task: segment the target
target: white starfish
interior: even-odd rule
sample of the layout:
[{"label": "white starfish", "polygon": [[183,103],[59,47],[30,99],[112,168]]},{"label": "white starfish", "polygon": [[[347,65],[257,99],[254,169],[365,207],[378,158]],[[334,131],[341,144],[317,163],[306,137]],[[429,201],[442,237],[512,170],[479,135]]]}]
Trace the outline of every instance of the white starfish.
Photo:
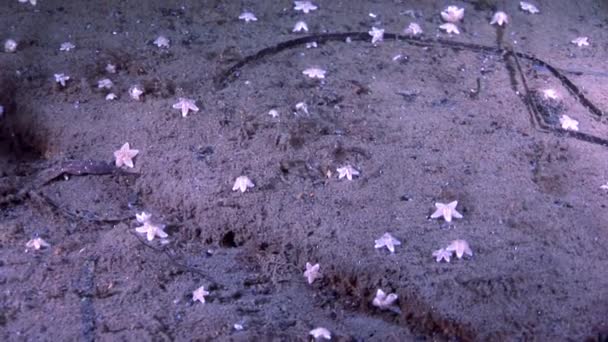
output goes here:
[{"label": "white starfish", "polygon": [[117,99],[117,95],[113,93],[108,93],[105,98],[105,99],[110,101],[113,100]]},{"label": "white starfish", "polygon": [[467,241],[463,240],[454,240],[446,247],[446,251],[451,252],[455,252],[457,257],[460,259],[462,258],[464,254],[466,254],[473,257],[473,253]]},{"label": "white starfish", "polygon": [[423,31],[418,23],[410,23],[409,25],[404,31],[405,34],[415,36],[423,33]]},{"label": "white starfish", "polygon": [[153,42],[153,44],[157,46],[159,48],[169,48],[170,46],[170,40],[166,37],[162,35],[159,35]]},{"label": "white starfish", "polygon": [[15,40],[11,39],[7,39],[4,44],[4,51],[7,53],[13,53],[16,51],[18,44]]},{"label": "white starfish", "polygon": [[31,5],[35,6],[37,4],[37,0],[19,0],[19,3],[28,3],[28,1]]},{"label": "white starfish", "polygon": [[256,21],[258,20],[256,16],[251,12],[242,12],[244,13],[240,14],[238,18],[241,20],[244,20],[245,22]]},{"label": "white starfish", "polygon": [[503,26],[504,24],[508,24],[509,20],[508,16],[505,12],[501,11],[497,11],[493,16],[490,22],[491,25],[497,24],[499,26]]},{"label": "white starfish", "polygon": [[538,8],[534,5],[530,3],[522,1],[520,1],[520,6],[521,10],[526,11],[532,14],[536,14],[540,12]]},{"label": "white starfish", "polygon": [[451,23],[445,23],[439,26],[439,28],[443,30],[447,33],[450,34],[454,33],[455,34],[460,34],[460,32],[458,28],[455,24]]},{"label": "white starfish", "polygon": [[554,100],[558,100],[559,97],[555,89],[545,89],[542,91],[544,99]]},{"label": "white starfish", "polygon": [[579,122],[566,115],[562,115],[559,120],[560,120],[561,128],[565,130],[569,130],[576,131],[580,130],[578,129]]},{"label": "white starfish", "polygon": [[109,79],[105,78],[98,81],[98,88],[101,89],[111,89],[113,86],[113,82]]},{"label": "white starfish", "polygon": [[130,87],[128,92],[129,92],[130,97],[137,101],[141,100],[141,95],[143,95],[144,91],[142,87],[139,85],[134,85]]},{"label": "white starfish", "polygon": [[436,210],[430,217],[434,219],[435,218],[443,217],[445,221],[449,223],[452,221],[452,217],[461,219],[463,216],[455,209],[459,201],[454,201],[447,204],[435,202]]},{"label": "white starfish", "polygon": [[26,248],[30,249],[39,250],[42,248],[45,248],[50,247],[50,244],[46,242],[46,241],[39,237],[36,237],[36,238],[29,240],[26,244]]},{"label": "white starfish", "polygon": [[385,30],[374,27],[373,26],[369,32],[368,30],[368,33],[371,37],[372,35],[372,44],[376,44],[377,43],[383,41],[383,37]]},{"label": "white starfish", "polygon": [[449,6],[446,8],[440,13],[443,20],[449,23],[456,23],[463,19],[464,15],[464,8],[459,8],[456,6]]},{"label": "white starfish", "polygon": [[243,194],[248,188],[251,188],[255,186],[253,182],[251,181],[249,177],[245,176],[241,176],[237,177],[233,186],[232,189],[234,191],[240,190]]},{"label": "white starfish", "polygon": [[116,73],[116,65],[109,63],[108,63],[105,68],[106,72],[113,74]]},{"label": "white starfish", "polygon": [[436,261],[436,262],[440,262],[443,260],[444,260],[449,263],[453,252],[447,251],[446,249],[442,248],[438,250],[437,250],[432,253],[432,256],[435,257]]},{"label": "white starfish", "polygon": [[317,327],[317,328],[311,330],[309,333],[315,340],[322,339],[331,340],[331,334],[329,330],[325,328],[321,327]]},{"label": "white starfish", "polygon": [[584,36],[583,37],[579,37],[571,41],[571,43],[576,45],[579,47],[588,46],[589,44],[588,37]]},{"label": "white starfish", "polygon": [[306,14],[317,9],[319,8],[310,1],[294,1],[294,10],[299,11],[301,11]]},{"label": "white starfish", "polygon": [[187,117],[189,111],[198,112],[199,110],[195,103],[195,100],[184,98],[179,98],[177,103],[173,104],[172,108],[176,109],[180,109],[183,117]]},{"label": "white starfish", "polygon": [[326,70],[320,68],[314,67],[310,68],[308,68],[303,71],[302,73],[310,78],[324,79],[325,78]]},{"label": "white starfish", "polygon": [[298,21],[294,26],[292,32],[300,32],[305,31],[303,32],[308,32],[308,27],[305,21]]},{"label": "white starfish", "polygon": [[373,298],[372,305],[373,305],[381,309],[386,309],[393,305],[398,298],[397,294],[393,293],[387,294],[382,290],[377,288],[377,292],[374,299]]},{"label": "white starfish", "polygon": [[354,168],[349,164],[342,167],[335,169],[338,173],[338,179],[341,179],[346,177],[347,180],[352,181],[354,176],[359,176],[360,172]]},{"label": "white starfish", "polygon": [[70,78],[70,77],[62,73],[58,74],[54,74],[55,82],[59,83],[62,87],[65,87],[66,83]]},{"label": "white starfish", "polygon": [[608,190],[608,183],[602,185],[601,184],[600,189],[604,190]]},{"label": "white starfish", "polygon": [[308,284],[312,284],[317,278],[321,278],[322,277],[322,273],[320,273],[319,268],[320,270],[320,266],[318,263],[314,265],[310,264],[312,263],[307,262],[305,266],[307,268],[306,269],[303,275],[307,280]]},{"label": "white starfish", "polygon": [[60,51],[64,51],[66,52],[70,51],[76,47],[73,43],[69,42],[65,42],[60,45]]},{"label": "white starfish", "polygon": [[151,241],[157,236],[162,239],[168,238],[168,234],[164,231],[165,225],[155,224],[149,220],[144,222],[143,221],[143,226],[136,227],[136,232],[142,234],[146,234],[147,241]]},{"label": "white starfish", "polygon": [[268,115],[269,115],[274,118],[276,118],[280,115],[279,114],[278,110],[274,109],[270,109],[272,110],[269,110]]},{"label": "white starfish", "polygon": [[151,218],[151,214],[148,213],[144,211],[139,214],[136,213],[136,220],[140,223],[144,223],[149,222]]},{"label": "white starfish", "polygon": [[202,286],[192,292],[192,299],[194,302],[199,301],[203,304],[205,304],[205,296],[209,295],[209,292],[205,290],[204,286]]},{"label": "white starfish", "polygon": [[129,142],[123,144],[121,148],[114,152],[115,162],[116,167],[120,167],[124,165],[130,168],[134,168],[133,159],[140,151],[135,149],[130,149]]},{"label": "white starfish", "polygon": [[376,248],[376,249],[385,247],[391,252],[389,253],[394,253],[395,251],[395,246],[397,246],[401,245],[401,242],[395,238],[389,233],[384,233],[380,238],[375,240],[375,244],[374,248]]}]

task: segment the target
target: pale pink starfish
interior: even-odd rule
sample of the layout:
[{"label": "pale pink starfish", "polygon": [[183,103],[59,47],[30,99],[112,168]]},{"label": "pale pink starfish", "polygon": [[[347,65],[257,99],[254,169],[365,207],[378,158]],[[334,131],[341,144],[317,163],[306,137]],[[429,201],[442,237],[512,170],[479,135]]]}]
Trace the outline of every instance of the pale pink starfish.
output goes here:
[{"label": "pale pink starfish", "polygon": [[184,98],[179,98],[177,103],[176,103],[171,107],[175,109],[180,109],[183,117],[185,117],[188,115],[189,111],[198,112],[199,110],[195,103],[195,100]]},{"label": "pale pink starfish", "polygon": [[136,228],[136,232],[142,234],[146,234],[147,240],[151,241],[157,236],[162,239],[168,238],[168,234],[164,230],[165,226],[160,224],[155,224],[151,222],[151,215],[144,212],[143,211],[140,215],[136,215],[137,221],[144,225]]},{"label": "pale pink starfish", "polygon": [[457,210],[456,212],[456,207],[459,201],[453,201],[447,204],[437,202],[436,204],[435,202],[436,210],[430,217],[434,219],[435,218],[443,217],[446,222],[451,222],[453,217],[461,219],[463,217]]},{"label": "pale pink starfish", "polygon": [[204,286],[202,286],[192,292],[193,296],[192,299],[194,302],[199,301],[203,304],[205,304],[206,300],[205,301],[205,296],[209,295],[209,292],[205,290]]},{"label": "pale pink starfish", "polygon": [[432,256],[435,257],[436,261],[436,262],[440,262],[443,260],[444,260],[449,263],[453,252],[450,252],[443,248],[437,250],[432,253]]},{"label": "pale pink starfish", "polygon": [[375,240],[375,246],[373,246],[377,249],[380,248],[385,247],[392,253],[396,252],[395,251],[395,246],[397,246],[401,245],[401,242],[395,238],[389,233],[384,233],[380,238]]},{"label": "pale pink starfish", "polygon": [[466,254],[473,257],[473,253],[467,241],[463,240],[454,240],[447,246],[445,250],[449,252],[454,252],[459,259],[461,259],[462,258],[464,254]]},{"label": "pale pink starfish", "polygon": [[245,176],[240,176],[238,177],[237,177],[233,186],[232,189],[234,191],[240,190],[243,194],[248,188],[252,188],[255,186],[254,184],[249,177]]},{"label": "pale pink starfish", "polygon": [[360,172],[354,168],[350,165],[351,164],[338,168],[337,169],[338,175],[338,179],[341,179],[345,177],[350,181],[352,181],[354,176],[359,176]]},{"label": "pale pink starfish", "polygon": [[312,284],[317,278],[321,278],[322,277],[322,273],[320,273],[320,266],[318,263],[314,265],[310,264],[312,263],[307,262],[306,265],[306,269],[304,273],[304,277],[308,278],[307,279],[308,284]]},{"label": "pale pink starfish", "polygon": [[127,142],[118,150],[114,152],[115,159],[116,159],[115,163],[118,168],[124,165],[130,168],[134,168],[133,159],[140,151],[135,149],[130,149],[129,143]]},{"label": "pale pink starfish", "polygon": [[459,8],[456,6],[449,6],[446,8],[440,13],[443,20],[449,23],[456,23],[463,19],[464,15],[464,8]]},{"label": "pale pink starfish", "polygon": [[319,8],[310,1],[294,1],[294,10],[299,11],[301,11],[307,14],[311,11],[318,9]]},{"label": "pale pink starfish", "polygon": [[373,298],[372,305],[373,305],[381,309],[386,309],[393,305],[398,298],[397,294],[393,293],[387,294],[382,290],[377,288],[377,292],[374,299]]},{"label": "pale pink starfish", "polygon": [[316,327],[318,328],[313,329],[309,332],[309,336],[310,335],[316,340],[322,339],[331,340],[331,334],[329,330],[325,328],[321,327]]},{"label": "pale pink starfish", "polygon": [[46,241],[39,237],[36,237],[36,238],[29,240],[26,244],[26,248],[30,249],[39,250],[42,248],[50,247],[50,244],[46,242]]}]

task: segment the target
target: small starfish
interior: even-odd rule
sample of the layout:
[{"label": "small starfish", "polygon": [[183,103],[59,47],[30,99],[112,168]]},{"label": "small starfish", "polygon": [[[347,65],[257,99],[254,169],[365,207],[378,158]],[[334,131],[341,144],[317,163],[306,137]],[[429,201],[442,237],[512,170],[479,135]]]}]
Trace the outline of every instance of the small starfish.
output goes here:
[{"label": "small starfish", "polygon": [[423,31],[418,23],[410,23],[409,25],[404,31],[405,34],[415,36],[423,33]]},{"label": "small starfish", "polygon": [[449,6],[446,8],[440,13],[443,20],[449,23],[456,23],[463,19],[464,15],[464,8],[459,8],[456,6]]},{"label": "small starfish", "polygon": [[36,238],[29,240],[26,244],[26,248],[30,249],[39,250],[42,248],[45,248],[50,247],[50,244],[46,242],[46,241],[39,237],[36,237]]},{"label": "small starfish", "polygon": [[195,103],[195,100],[184,98],[179,98],[177,103],[176,103],[171,107],[175,109],[180,109],[183,117],[187,116],[189,111],[198,112],[199,110]]},{"label": "small starfish", "polygon": [[309,30],[307,25],[306,22],[302,21],[298,21],[294,26],[292,32],[303,32],[301,31],[308,32],[308,30]]},{"label": "small starfish", "polygon": [[466,254],[473,257],[473,253],[467,241],[463,240],[453,240],[445,249],[446,251],[451,252],[455,252],[457,257],[460,259],[462,258],[464,254]]},{"label": "small starfish", "polygon": [[310,78],[324,79],[325,78],[326,70],[321,69],[319,68],[313,67],[311,68],[305,69],[302,73]]},{"label": "small starfish", "polygon": [[341,179],[345,177],[350,181],[351,181],[353,180],[353,176],[359,176],[360,172],[354,168],[349,164],[349,165],[344,166],[336,169],[339,175],[338,174],[338,179]]},{"label": "small starfish", "polygon": [[98,88],[101,89],[111,89],[113,86],[113,82],[109,79],[105,78],[107,79],[102,79],[98,81]]},{"label": "small starfish", "polygon": [[124,165],[130,168],[134,168],[133,159],[139,152],[139,150],[131,149],[129,143],[127,142],[118,150],[114,152],[115,159],[115,163],[118,168]]},{"label": "small starfish", "polygon": [[28,1],[31,5],[35,6],[37,4],[37,0],[19,0],[19,3],[28,3]]},{"label": "small starfish", "polygon": [[7,53],[14,53],[17,49],[18,44],[15,40],[11,39],[7,39],[4,44],[4,51]]},{"label": "small starfish", "polygon": [[192,299],[194,302],[199,301],[203,304],[205,304],[205,296],[209,295],[209,292],[205,290],[204,286],[202,286],[192,292]]},{"label": "small starfish", "polygon": [[113,100],[117,99],[117,95],[113,93],[108,93],[105,98],[105,99],[110,101]]},{"label": "small starfish", "polygon": [[375,240],[375,244],[374,248],[378,249],[379,248],[385,247],[391,252],[389,253],[394,253],[395,251],[395,246],[397,246],[401,245],[401,242],[395,238],[389,233],[384,233],[380,238]]},{"label": "small starfish", "polygon": [[170,40],[164,36],[160,35],[162,36],[158,36],[153,42],[153,44],[157,46],[159,48],[169,48],[170,46]]},{"label": "small starfish", "polygon": [[321,327],[317,327],[317,328],[311,330],[309,333],[315,340],[322,339],[331,340],[331,334],[329,330],[325,328]]},{"label": "small starfish", "polygon": [[520,6],[521,10],[526,11],[532,14],[536,14],[540,12],[538,8],[534,5],[530,3],[522,1],[520,1]]},{"label": "small starfish", "polygon": [[576,45],[579,47],[588,46],[589,44],[588,37],[579,37],[571,41],[571,43]]},{"label": "small starfish", "polygon": [[151,218],[151,214],[148,213],[144,211],[139,214],[136,213],[136,219],[138,222],[143,224],[144,223],[149,222]]},{"label": "small starfish", "polygon": [[602,185],[601,184],[600,189],[604,190],[608,190],[608,183]]},{"label": "small starfish", "polygon": [[279,114],[278,110],[274,109],[271,109],[268,113],[271,117],[276,118],[280,115]]},{"label": "small starfish", "polygon": [[497,11],[493,16],[490,22],[491,25],[497,24],[499,26],[503,26],[504,24],[508,24],[509,20],[508,16],[505,12],[501,11]]},{"label": "small starfish", "polygon": [[458,28],[455,24],[451,23],[445,23],[441,25],[440,24],[439,28],[445,31],[449,34],[455,33],[453,34],[460,34],[460,32]]},{"label": "small starfish", "polygon": [[542,91],[543,97],[546,99],[554,100],[558,100],[559,97],[555,89],[546,89]]},{"label": "small starfish", "polygon": [[436,210],[430,217],[434,219],[435,218],[443,217],[445,221],[449,223],[452,221],[452,217],[460,219],[464,217],[455,209],[459,201],[454,201],[447,204],[435,202]]},{"label": "small starfish", "polygon": [[249,177],[245,176],[241,176],[237,177],[233,186],[232,189],[234,191],[240,190],[243,194],[248,188],[251,188],[255,186],[253,182],[251,181]]},{"label": "small starfish", "polygon": [[71,78],[62,73],[59,74],[54,74],[55,82],[59,83],[62,87],[64,87],[66,86],[66,82]]},{"label": "small starfish", "polygon": [[116,73],[116,65],[109,63],[108,63],[105,68],[106,72],[113,74]]},{"label": "small starfish", "polygon": [[381,309],[386,309],[393,305],[394,303],[398,298],[397,294],[393,293],[387,294],[382,290],[377,288],[377,292],[374,299],[373,298],[372,305],[373,305]]},{"label": "small starfish", "polygon": [[560,120],[561,128],[565,130],[579,131],[578,125],[579,123],[578,121],[573,119],[566,115],[562,115],[559,120]]},{"label": "small starfish", "polygon": [[135,85],[130,87],[129,92],[130,97],[137,101],[141,100],[141,95],[143,95],[144,91],[142,87],[139,85]]},{"label": "small starfish", "polygon": [[432,253],[432,256],[435,257],[436,261],[436,262],[440,262],[443,260],[444,260],[449,263],[453,252],[447,251],[446,249],[442,248],[438,250],[437,250]]},{"label": "small starfish", "polygon": [[164,230],[165,226],[163,225],[154,224],[149,220],[147,221],[143,222],[143,226],[136,228],[136,232],[142,234],[146,234],[147,241],[151,241],[157,236],[162,239],[168,238],[168,234]]},{"label": "small starfish", "polygon": [[368,30],[368,33],[371,37],[372,35],[372,44],[377,44],[375,43],[379,42],[383,41],[383,37],[385,30],[374,27],[373,26],[369,32]]},{"label": "small starfish", "polygon": [[76,47],[73,43],[69,42],[65,42],[60,45],[60,51],[66,51],[66,52],[70,51]]},{"label": "small starfish", "polygon": [[306,269],[303,275],[307,278],[308,284],[312,284],[313,283],[315,279],[320,278],[322,277],[322,273],[320,273],[319,268],[320,270],[320,266],[318,263],[314,265],[310,264],[312,263],[307,262],[305,266],[306,266]]},{"label": "small starfish", "polygon": [[240,14],[238,18],[241,20],[244,20],[245,22],[256,21],[258,20],[256,16],[253,13],[249,12],[242,12],[244,13]]},{"label": "small starfish", "polygon": [[301,11],[306,14],[317,9],[319,8],[310,1],[294,1],[294,10],[299,11]]}]

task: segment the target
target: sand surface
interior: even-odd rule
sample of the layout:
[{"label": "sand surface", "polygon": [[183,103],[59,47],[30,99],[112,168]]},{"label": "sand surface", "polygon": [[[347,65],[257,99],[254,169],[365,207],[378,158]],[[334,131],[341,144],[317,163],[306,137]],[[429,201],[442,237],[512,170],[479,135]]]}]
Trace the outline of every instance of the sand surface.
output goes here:
[{"label": "sand surface", "polygon": [[[0,184],[0,340],[129,340],[307,340],[309,330],[322,325],[339,341],[476,340],[600,340],[608,337],[608,191],[599,187],[608,182],[608,129],[604,115],[608,107],[608,5],[605,1],[537,0],[541,13],[534,15],[519,10],[517,1],[454,1],[466,9],[459,36],[439,32],[444,1],[317,1],[319,9],[308,14],[294,11],[291,1],[76,1],[38,0],[37,6],[6,0],[0,3],[0,39],[14,38],[20,45],[15,53],[0,53]],[[148,212],[170,235],[165,244],[136,233],[135,213]],[[474,256],[437,264],[431,253],[458,238],[469,242]],[[418,22],[424,31],[421,40],[388,37],[374,46],[365,34],[373,25],[399,35],[410,22]],[[464,218],[447,223],[429,218],[438,202],[456,201]],[[126,142],[139,151],[133,169],[114,169],[113,152]],[[393,310],[381,310],[371,304],[377,289],[399,295]],[[181,97],[194,99],[201,110],[184,118],[172,105]],[[401,241],[394,254],[373,244],[386,231]],[[309,285],[303,275],[306,262],[319,263],[323,277]],[[488,24],[496,8],[511,15],[506,30]],[[256,185],[244,193],[231,191],[236,176],[247,175]],[[110,78],[119,99],[108,101],[96,82]],[[565,114],[579,122],[579,133],[562,131],[558,119]],[[349,164],[361,172],[352,181],[338,179],[336,169]],[[311,66],[327,70],[325,80],[311,80],[301,73]],[[41,236],[52,247],[26,251],[27,240]],[[210,293],[205,304],[192,302],[192,292],[203,285]],[[136,84],[145,89],[142,102],[131,99],[127,89]],[[259,21],[246,23],[237,18],[244,9],[254,12]],[[290,32],[298,19],[308,22],[309,33]],[[170,48],[159,48],[152,43],[161,34],[170,39]],[[53,82],[57,72],[71,76],[65,88]],[[589,36],[590,46],[578,47],[569,42],[579,36]],[[559,100],[545,100],[541,91],[555,88]],[[73,51],[59,51],[63,42],[75,43]],[[105,71],[108,62],[117,66],[115,75]],[[302,101],[308,112],[294,109]],[[317,40],[316,49],[305,45]]]}]

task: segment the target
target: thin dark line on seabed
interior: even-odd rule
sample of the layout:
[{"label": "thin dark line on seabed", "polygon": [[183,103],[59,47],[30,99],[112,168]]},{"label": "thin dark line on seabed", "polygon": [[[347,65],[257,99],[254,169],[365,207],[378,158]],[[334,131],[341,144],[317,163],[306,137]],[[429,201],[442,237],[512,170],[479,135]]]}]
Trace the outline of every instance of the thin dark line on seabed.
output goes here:
[{"label": "thin dark line on seabed", "polygon": [[[532,118],[532,122],[537,124],[539,129],[552,132],[567,137],[603,146],[608,147],[608,140],[600,137],[580,132],[564,130],[546,122],[544,116],[538,112],[538,103],[528,88],[527,83],[519,59],[523,59],[545,68],[562,83],[569,93],[577,99],[595,119],[600,120],[604,118],[604,112],[588,99],[573,82],[556,68],[538,57],[522,52],[515,51],[510,48],[502,48],[470,43],[459,42],[442,39],[429,39],[390,33],[384,33],[384,39],[402,41],[414,46],[422,47],[439,46],[481,53],[486,53],[501,56],[510,56],[515,59],[517,70],[526,91],[524,95],[520,96]],[[348,37],[353,41],[370,41],[370,35],[366,32],[347,32],[343,33],[336,33],[316,34],[282,42],[273,46],[262,49],[255,53],[244,58],[225,71],[216,76],[214,83],[217,89],[222,89],[237,78],[240,70],[245,66],[259,61],[264,58],[307,43],[315,42],[321,44],[332,41],[345,41]]]}]

